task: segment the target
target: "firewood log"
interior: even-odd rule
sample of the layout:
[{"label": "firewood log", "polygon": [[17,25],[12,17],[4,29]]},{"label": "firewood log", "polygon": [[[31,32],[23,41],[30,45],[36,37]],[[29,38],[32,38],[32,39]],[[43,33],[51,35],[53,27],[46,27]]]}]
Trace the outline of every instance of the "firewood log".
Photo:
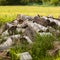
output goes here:
[{"label": "firewood log", "polygon": [[10,47],[13,43],[11,38],[8,38],[4,43],[0,44],[0,50],[5,50],[9,48],[10,48]]}]

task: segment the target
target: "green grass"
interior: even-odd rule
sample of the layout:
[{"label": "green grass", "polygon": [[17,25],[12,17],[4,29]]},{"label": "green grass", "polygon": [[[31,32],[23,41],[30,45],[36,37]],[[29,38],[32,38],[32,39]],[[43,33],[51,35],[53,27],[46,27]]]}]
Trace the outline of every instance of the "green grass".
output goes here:
[{"label": "green grass", "polygon": [[35,6],[0,6],[0,21],[7,22],[5,21],[10,21],[15,19],[17,14],[22,14],[27,15],[34,16],[38,14],[41,15],[46,15],[44,16],[50,15],[48,14],[55,16],[53,17],[58,17],[60,14],[60,7],[47,7]]}]

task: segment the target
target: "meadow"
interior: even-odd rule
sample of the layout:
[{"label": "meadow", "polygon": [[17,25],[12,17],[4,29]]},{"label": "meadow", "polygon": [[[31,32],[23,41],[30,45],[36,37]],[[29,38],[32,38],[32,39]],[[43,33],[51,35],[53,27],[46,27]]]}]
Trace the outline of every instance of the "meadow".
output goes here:
[{"label": "meadow", "polygon": [[60,14],[60,7],[48,7],[34,6],[0,6],[0,21],[4,21],[3,22],[14,20],[16,18],[17,14],[21,14],[33,16],[37,15],[37,14],[46,16],[49,15],[53,15],[54,17],[58,17]]}]

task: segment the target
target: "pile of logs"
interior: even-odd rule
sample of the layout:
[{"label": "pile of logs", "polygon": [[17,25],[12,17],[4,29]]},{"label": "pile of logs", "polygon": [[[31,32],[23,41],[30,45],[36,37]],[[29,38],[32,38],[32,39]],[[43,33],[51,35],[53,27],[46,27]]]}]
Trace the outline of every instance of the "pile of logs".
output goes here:
[{"label": "pile of logs", "polygon": [[[1,43],[0,44],[0,51],[3,51],[8,49],[14,44],[14,40],[18,40],[19,39],[20,41],[20,38],[25,38],[26,41],[30,44],[32,44],[34,40],[34,35],[35,37],[36,33],[40,34],[41,36],[46,35],[52,35],[59,36],[60,32],[59,30],[60,26],[60,18],[53,18],[53,16],[41,16],[39,15],[35,16],[31,17],[33,16],[28,16],[20,14],[18,14],[16,18],[16,19],[11,22],[8,22],[4,24],[4,25],[0,27],[0,34],[1,38],[0,39],[5,40],[7,40],[5,42]],[[58,29],[55,28],[56,26],[57,28]]]}]

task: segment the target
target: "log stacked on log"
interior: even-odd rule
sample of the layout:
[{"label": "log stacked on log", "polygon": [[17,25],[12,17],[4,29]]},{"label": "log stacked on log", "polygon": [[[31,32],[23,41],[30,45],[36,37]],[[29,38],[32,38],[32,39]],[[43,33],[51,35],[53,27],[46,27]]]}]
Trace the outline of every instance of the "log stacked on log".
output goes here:
[{"label": "log stacked on log", "polygon": [[[6,41],[0,44],[0,50],[2,50],[9,49],[12,45],[14,43],[14,39],[15,40],[19,39],[20,41],[20,38],[25,38],[29,44],[33,43],[35,35],[36,35],[36,33],[40,34],[41,36],[44,35],[53,35],[57,36],[58,35],[59,37],[60,32],[57,28],[57,30],[52,26],[58,26],[60,29],[60,19],[59,21],[60,17],[57,19],[56,19],[51,16],[45,17],[47,16],[38,16],[40,15],[35,16],[31,17],[33,16],[28,16],[20,14],[18,14],[16,19],[11,22],[8,22],[2,26],[1,26],[0,30],[0,34],[2,38],[1,37],[2,41],[4,38]],[[51,27],[51,28],[50,29],[50,27]],[[44,32],[44,33],[43,34],[43,32]],[[56,50],[55,49],[55,51],[56,51]]]}]

